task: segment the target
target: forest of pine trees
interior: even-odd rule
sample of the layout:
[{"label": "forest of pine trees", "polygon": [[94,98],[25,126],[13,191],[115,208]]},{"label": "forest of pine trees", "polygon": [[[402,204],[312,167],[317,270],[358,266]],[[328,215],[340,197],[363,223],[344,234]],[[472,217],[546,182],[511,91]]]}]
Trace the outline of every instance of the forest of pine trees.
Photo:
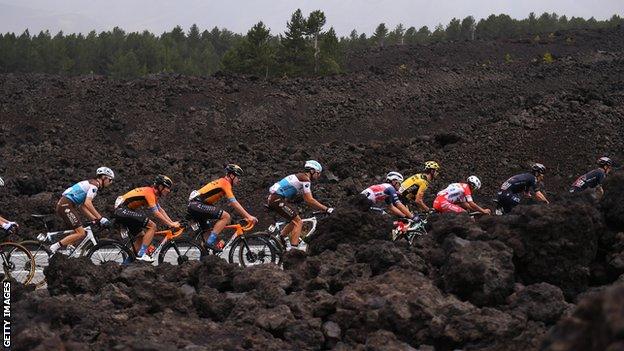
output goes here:
[{"label": "forest of pine trees", "polygon": [[588,29],[613,27],[624,24],[624,20],[617,15],[603,21],[545,13],[538,17],[533,12],[526,19],[516,20],[505,14],[490,16],[477,22],[471,15],[461,20],[454,18],[445,26],[440,24],[431,30],[426,26],[405,28],[402,23],[391,29],[384,23],[379,24],[370,37],[353,30],[349,36],[338,38],[333,27],[327,28],[325,14],[317,9],[306,16],[298,9],[292,15],[283,34],[274,35],[262,22],[257,23],[244,35],[234,33],[226,29],[215,28],[202,31],[195,24],[186,32],[179,26],[158,36],[147,31],[130,33],[116,27],[111,31],[97,33],[93,31],[87,34],[66,34],[60,32],[53,36],[47,31],[32,36],[28,29],[19,35],[12,33],[0,34],[0,73],[21,72],[34,72],[67,75],[98,74],[118,78],[133,78],[152,73],[169,72],[190,75],[209,75],[219,70],[254,75],[261,77],[323,75],[341,72],[347,53],[371,47],[425,44],[434,42],[510,38],[570,29]]}]

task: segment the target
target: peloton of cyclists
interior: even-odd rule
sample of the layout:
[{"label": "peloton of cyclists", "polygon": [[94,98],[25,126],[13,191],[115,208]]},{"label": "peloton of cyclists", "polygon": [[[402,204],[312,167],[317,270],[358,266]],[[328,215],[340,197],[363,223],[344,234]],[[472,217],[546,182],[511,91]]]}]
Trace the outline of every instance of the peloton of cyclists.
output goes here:
[{"label": "peloton of cyclists", "polygon": [[462,213],[469,211],[476,211],[485,214],[491,214],[491,209],[483,208],[474,202],[472,196],[475,191],[481,189],[481,182],[477,176],[472,175],[467,178],[466,183],[453,183],[449,185],[443,190],[437,193],[437,196],[433,204],[434,209],[438,212],[443,213],[447,212]]},{"label": "peloton of cyclists", "polygon": [[113,171],[107,167],[101,167],[96,170],[96,174],[95,178],[81,181],[66,189],[62,194],[56,206],[56,213],[64,222],[66,226],[75,231],[58,242],[50,246],[50,250],[53,254],[61,248],[66,247],[81,240],[86,236],[86,231],[82,222],[81,213],[91,221],[106,226],[110,224],[109,220],[101,215],[95,208],[92,202],[96,195],[99,189],[110,186],[115,176]]},{"label": "peloton of cyclists", "polygon": [[597,164],[599,167],[577,178],[571,187],[569,191],[572,193],[579,192],[589,188],[595,189],[597,194],[598,198],[603,197],[604,191],[601,185],[604,180],[606,176],[612,169],[613,163],[611,159],[607,157],[602,157],[597,160]]},{"label": "peloton of cyclists", "polygon": [[198,190],[192,191],[189,197],[189,201],[187,209],[188,214],[197,222],[205,233],[210,229],[210,225],[207,220],[216,220],[207,239],[204,237],[209,248],[218,250],[222,250],[224,245],[223,239],[217,242],[218,236],[225,226],[230,223],[231,217],[229,213],[214,206],[216,202],[225,197],[234,210],[250,222],[257,223],[257,218],[249,214],[241,204],[237,201],[231,187],[238,185],[244,173],[241,167],[235,164],[229,164],[225,166],[225,175],[208,183]]},{"label": "peloton of cyclists", "polygon": [[269,195],[267,199],[267,208],[290,222],[283,229],[281,233],[282,237],[289,237],[290,245],[296,248],[299,244],[303,223],[298,211],[297,206],[293,203],[298,197],[302,196],[305,202],[312,207],[330,214],[335,210],[319,202],[312,196],[311,186],[311,182],[319,179],[322,171],[322,167],[319,162],[312,160],[305,161],[304,172],[289,175],[271,186],[269,190]]}]

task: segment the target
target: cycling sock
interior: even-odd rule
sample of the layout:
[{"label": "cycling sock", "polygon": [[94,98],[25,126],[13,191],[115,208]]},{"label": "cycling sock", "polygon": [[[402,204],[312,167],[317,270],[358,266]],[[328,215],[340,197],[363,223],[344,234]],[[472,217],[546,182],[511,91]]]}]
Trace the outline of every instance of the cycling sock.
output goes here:
[{"label": "cycling sock", "polygon": [[137,254],[138,257],[144,256],[143,255],[146,253],[148,246],[144,244],[142,244]]},{"label": "cycling sock", "polygon": [[60,242],[58,242],[50,246],[50,250],[53,252],[54,252],[61,248],[61,246]]},{"label": "cycling sock", "polygon": [[217,239],[217,233],[213,232],[211,232],[207,240],[207,244],[212,246],[213,245],[214,245]]}]

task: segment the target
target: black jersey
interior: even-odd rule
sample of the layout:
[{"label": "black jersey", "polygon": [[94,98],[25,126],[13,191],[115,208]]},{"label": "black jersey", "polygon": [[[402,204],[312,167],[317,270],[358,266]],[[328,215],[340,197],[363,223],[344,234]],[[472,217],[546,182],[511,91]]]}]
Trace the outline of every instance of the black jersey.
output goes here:
[{"label": "black jersey", "polygon": [[515,175],[510,178],[502,184],[500,190],[510,192],[515,194],[522,192],[534,191],[538,190],[538,182],[536,177],[530,173],[523,173],[521,174]]},{"label": "black jersey", "polygon": [[571,191],[578,191],[583,190],[589,188],[594,188],[602,183],[606,176],[606,172],[601,168],[597,168],[577,178],[573,184]]}]

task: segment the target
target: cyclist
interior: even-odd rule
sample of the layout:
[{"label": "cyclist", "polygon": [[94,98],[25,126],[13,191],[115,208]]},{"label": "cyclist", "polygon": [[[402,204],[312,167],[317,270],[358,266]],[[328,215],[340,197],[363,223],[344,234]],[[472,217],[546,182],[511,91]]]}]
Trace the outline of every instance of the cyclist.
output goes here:
[{"label": "cyclist", "polygon": [[588,188],[595,188],[597,194],[599,198],[605,193],[601,185],[605,178],[607,174],[611,171],[613,163],[611,159],[607,157],[601,157],[596,161],[599,167],[577,178],[571,187],[569,191],[572,193],[577,192],[584,190]]},{"label": "cyclist", "polygon": [[[187,209],[189,215],[200,224],[203,231],[207,231],[209,228],[208,220],[218,220],[214,224],[206,242],[211,249],[215,249],[215,244],[218,236],[225,226],[230,223],[231,217],[229,213],[214,206],[215,203],[226,196],[229,205],[249,222],[257,223],[257,218],[250,215],[236,199],[232,191],[232,187],[238,185],[241,177],[244,173],[241,167],[235,164],[229,164],[225,166],[225,176],[212,181],[205,185],[200,189],[191,192]],[[216,250],[222,250],[224,242],[222,240],[217,243]]]},{"label": "cyclist", "polygon": [[118,222],[128,227],[129,231],[134,234],[139,233],[145,229],[143,236],[138,235],[134,242],[134,249],[137,254],[137,259],[142,261],[153,262],[154,260],[147,252],[148,246],[151,242],[156,231],[156,224],[150,219],[149,215],[153,215],[163,224],[172,228],[180,227],[180,223],[171,219],[163,208],[159,204],[159,198],[167,196],[171,191],[173,184],[172,180],[168,177],[164,175],[157,175],[151,186],[136,188],[117,198],[115,205],[115,209],[114,216]]},{"label": "cyclist", "polygon": [[280,234],[284,237],[289,236],[291,247],[298,247],[300,242],[299,238],[301,233],[303,223],[296,206],[291,203],[302,195],[304,201],[311,206],[317,209],[331,214],[335,209],[324,205],[313,198],[311,190],[311,182],[320,178],[322,170],[320,163],[314,160],[307,160],[304,166],[304,172],[289,175],[271,186],[269,190],[269,195],[267,199],[267,207],[282,217],[290,221],[290,223],[284,227]]},{"label": "cyclist", "polygon": [[[8,234],[10,234],[16,231],[19,227],[19,225],[15,222],[10,221],[0,216],[0,227],[5,230]],[[0,187],[4,186],[5,184],[4,180],[0,177]]]},{"label": "cyclist", "polygon": [[399,217],[405,217],[417,221],[419,220],[418,215],[414,215],[400,200],[397,191],[404,179],[400,173],[392,171],[386,175],[386,183],[373,185],[362,191],[361,194],[367,198],[373,207],[378,205],[385,204],[388,212]]},{"label": "cyclist", "polygon": [[402,182],[400,187],[398,190],[399,195],[404,198],[415,203],[420,210],[426,212],[430,211],[430,208],[424,202],[424,195],[431,181],[435,179],[439,173],[440,167],[438,163],[434,161],[427,161],[424,165],[424,173],[418,173],[408,178]]},{"label": "cyclist", "polygon": [[497,195],[498,206],[501,208],[503,213],[508,213],[516,206],[520,203],[522,194],[523,194],[527,197],[532,197],[531,192],[535,192],[535,198],[539,201],[549,203],[549,202],[541,190],[546,167],[540,163],[534,163],[531,167],[531,171],[513,176],[503,183]]},{"label": "cyclist", "polygon": [[486,208],[482,208],[473,201],[472,196],[473,192],[481,188],[481,182],[478,177],[472,175],[467,178],[467,183],[453,183],[443,190],[438,193],[436,198],[434,201],[433,206],[436,211],[442,213],[448,212],[463,213],[468,210],[473,211],[477,211],[484,214],[491,214],[491,210]]},{"label": "cyclist", "polygon": [[56,213],[64,222],[66,226],[74,230],[74,232],[51,246],[50,249],[53,255],[60,248],[65,247],[81,240],[86,236],[86,232],[83,226],[80,214],[77,209],[92,222],[105,226],[110,224],[109,220],[101,215],[95,208],[92,202],[100,188],[107,187],[111,185],[115,176],[113,171],[107,167],[98,167],[95,178],[78,182],[64,191],[56,206]]}]

